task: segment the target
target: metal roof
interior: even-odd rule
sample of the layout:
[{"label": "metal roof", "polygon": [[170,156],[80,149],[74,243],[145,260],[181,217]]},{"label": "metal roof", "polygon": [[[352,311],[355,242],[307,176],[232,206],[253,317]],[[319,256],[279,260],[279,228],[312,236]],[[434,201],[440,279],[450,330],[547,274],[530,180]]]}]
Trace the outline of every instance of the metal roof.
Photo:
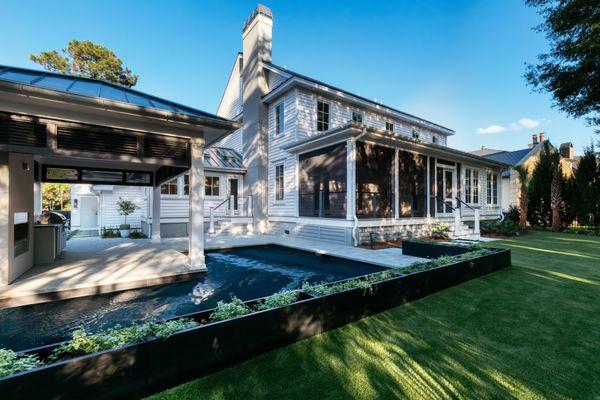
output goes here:
[{"label": "metal roof", "polygon": [[[314,84],[325,86],[334,90],[356,98],[374,105],[386,108],[392,111],[413,119],[419,120],[448,132],[445,134],[453,134],[455,131],[451,129],[419,117],[394,108],[342,89],[304,75],[298,73],[272,63],[265,63],[268,65],[284,73],[290,74],[292,78],[295,77],[311,82]],[[290,78],[284,81],[270,91],[266,96],[273,92],[288,81]]]},{"label": "metal roof", "polygon": [[206,117],[227,121],[227,119],[190,107],[138,91],[116,84],[89,78],[30,69],[0,65],[0,80],[32,86],[55,91],[95,98],[99,98],[150,108],[197,117]]},{"label": "metal roof", "polygon": [[507,164],[514,167],[526,156],[533,150],[530,148],[523,149],[514,151],[507,152],[509,151],[488,155],[484,155],[483,157]]},{"label": "metal roof", "polygon": [[205,157],[204,164],[205,168],[214,169],[224,169],[245,170],[242,161],[242,156],[234,150],[228,148],[216,147],[210,147],[205,149],[204,153]]}]

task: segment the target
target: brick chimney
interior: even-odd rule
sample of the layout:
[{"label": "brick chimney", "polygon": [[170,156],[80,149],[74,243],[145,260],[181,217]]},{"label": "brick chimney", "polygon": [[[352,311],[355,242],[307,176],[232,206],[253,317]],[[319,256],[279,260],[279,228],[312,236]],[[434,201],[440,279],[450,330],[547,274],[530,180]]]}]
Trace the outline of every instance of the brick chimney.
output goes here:
[{"label": "brick chimney", "polygon": [[540,142],[544,142],[545,140],[545,133],[541,132],[539,135],[539,140]]},{"label": "brick chimney", "polygon": [[268,139],[268,108],[262,101],[262,96],[268,93],[268,72],[263,64],[272,62],[272,31],[273,19],[271,10],[260,3],[246,21],[242,30],[243,52],[242,86],[243,94],[243,121],[242,130],[243,160],[247,170],[247,174],[244,180],[244,189],[245,195],[253,195],[253,214],[257,223],[256,229],[260,232],[266,230],[266,225],[268,182],[268,159],[267,155]]},{"label": "brick chimney", "polygon": [[538,145],[538,138],[537,134],[532,134],[532,144],[534,147],[537,143]]}]

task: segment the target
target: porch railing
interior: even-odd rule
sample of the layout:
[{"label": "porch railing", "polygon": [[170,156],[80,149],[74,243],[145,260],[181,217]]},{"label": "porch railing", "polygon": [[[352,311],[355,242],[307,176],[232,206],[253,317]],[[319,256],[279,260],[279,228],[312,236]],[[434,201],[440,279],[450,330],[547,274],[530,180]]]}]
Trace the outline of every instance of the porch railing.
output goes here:
[{"label": "porch railing", "polygon": [[457,196],[456,199],[458,201],[459,207],[462,213],[462,208],[460,207],[460,203],[461,204],[473,211],[474,215],[474,234],[479,236],[480,232],[480,211],[465,202]]},{"label": "porch railing", "polygon": [[215,233],[215,215],[222,209],[224,216],[235,217],[252,217],[252,196],[245,196],[245,197],[230,195],[214,207],[210,207],[209,212],[209,226],[208,233]]}]

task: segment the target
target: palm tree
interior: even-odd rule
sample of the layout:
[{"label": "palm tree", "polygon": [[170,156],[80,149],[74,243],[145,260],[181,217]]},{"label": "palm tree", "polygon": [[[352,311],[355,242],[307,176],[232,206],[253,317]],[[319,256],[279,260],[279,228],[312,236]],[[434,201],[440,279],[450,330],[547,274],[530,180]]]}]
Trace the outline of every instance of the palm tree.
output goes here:
[{"label": "palm tree", "polygon": [[520,220],[520,224],[521,228],[526,229],[527,227],[528,200],[528,191],[529,177],[527,167],[526,169],[523,165],[519,165],[514,168],[519,175],[520,190],[519,191],[519,202]]}]

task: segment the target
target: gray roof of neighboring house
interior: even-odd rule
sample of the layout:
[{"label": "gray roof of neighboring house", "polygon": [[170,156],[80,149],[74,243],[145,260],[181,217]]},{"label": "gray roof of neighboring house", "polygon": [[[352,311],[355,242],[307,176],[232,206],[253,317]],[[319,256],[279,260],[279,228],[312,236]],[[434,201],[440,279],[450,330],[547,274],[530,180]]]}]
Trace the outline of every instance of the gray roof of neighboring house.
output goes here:
[{"label": "gray roof of neighboring house", "polygon": [[514,151],[506,151],[489,155],[484,155],[484,157],[490,159],[507,164],[513,167],[517,165],[525,157],[534,149],[528,148]]},{"label": "gray roof of neighboring house", "polygon": [[100,98],[152,109],[164,110],[174,113],[197,117],[206,117],[225,121],[229,120],[206,112],[151,95],[140,92],[124,86],[94,79],[43,71],[0,65],[0,80],[20,84],[24,84],[49,90],[95,98]]},{"label": "gray roof of neighboring house", "polygon": [[[418,119],[449,132],[446,134],[453,134],[454,130],[413,115],[361,96],[345,90],[304,75],[298,73],[283,67],[270,63],[266,64],[284,73],[286,73],[294,77],[300,78],[318,85],[326,86],[334,90],[378,106],[384,107],[392,111],[406,116],[412,118]],[[286,82],[287,80],[276,87],[271,89],[271,92],[275,90]]]},{"label": "gray roof of neighboring house", "polygon": [[210,147],[205,149],[204,153],[205,153],[204,165],[206,169],[223,169],[232,170],[245,171],[242,161],[242,156],[234,150],[228,148],[216,147]]},{"label": "gray roof of neighboring house", "polygon": [[492,149],[490,149],[483,147],[481,149],[470,151],[470,153],[475,155],[485,157],[494,154],[504,152],[504,150]]}]

